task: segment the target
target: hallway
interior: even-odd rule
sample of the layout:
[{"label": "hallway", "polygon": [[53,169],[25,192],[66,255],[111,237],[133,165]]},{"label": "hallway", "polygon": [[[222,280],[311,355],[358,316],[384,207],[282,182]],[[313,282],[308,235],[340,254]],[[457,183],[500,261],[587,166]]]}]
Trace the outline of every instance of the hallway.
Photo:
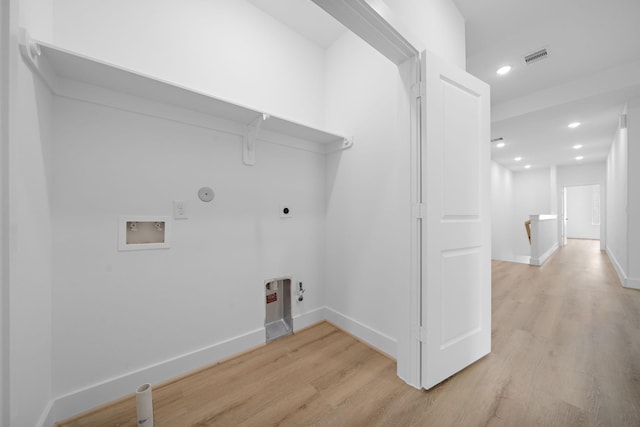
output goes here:
[{"label": "hallway", "polygon": [[498,417],[515,421],[519,410],[528,415],[524,418],[543,425],[594,425],[623,426],[640,425],[640,292],[622,287],[606,254],[599,250],[600,241],[571,239],[546,264],[538,268],[517,264],[493,261],[493,357],[499,359],[504,370],[498,370],[496,378],[502,385],[496,405]]},{"label": "hallway", "polygon": [[[595,240],[569,240],[569,245],[561,249],[542,267],[497,261],[493,262],[493,348],[491,354],[428,392],[414,390],[396,377],[394,362],[327,323],[323,323],[154,389],[156,426],[252,425],[411,426],[435,425],[440,426],[640,426],[640,292],[622,288],[608,259]],[[72,420],[60,426],[135,426],[135,404],[132,396],[90,415]]]}]

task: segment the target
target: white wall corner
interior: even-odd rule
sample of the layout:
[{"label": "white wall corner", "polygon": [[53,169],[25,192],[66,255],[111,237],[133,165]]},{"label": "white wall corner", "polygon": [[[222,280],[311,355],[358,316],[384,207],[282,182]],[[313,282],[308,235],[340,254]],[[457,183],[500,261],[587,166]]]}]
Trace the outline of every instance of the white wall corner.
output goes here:
[{"label": "white wall corner", "polygon": [[628,278],[623,282],[623,287],[627,288],[632,289],[640,290],[640,278]]},{"label": "white wall corner", "polygon": [[606,248],[606,252],[618,276],[620,282],[623,287],[628,287],[626,286],[625,286],[627,282],[627,277],[625,272],[620,264],[612,252],[609,248]]},{"label": "white wall corner", "polygon": [[37,423],[37,427],[50,427],[54,425],[55,421],[55,412],[54,410],[55,400],[51,400],[43,411]]},{"label": "white wall corner", "polygon": [[300,331],[302,329],[312,326],[325,320],[326,318],[326,307],[322,307],[303,313],[297,315],[293,317],[293,324],[294,332]]},{"label": "white wall corner", "polygon": [[397,341],[393,338],[386,335],[355,320],[326,306],[326,320],[344,331],[354,335],[358,339],[366,343],[392,358],[397,360]]},{"label": "white wall corner", "polygon": [[544,264],[559,247],[559,246],[557,242],[555,242],[552,247],[547,250],[544,254],[537,258],[531,257],[530,262],[531,265],[540,266]]}]

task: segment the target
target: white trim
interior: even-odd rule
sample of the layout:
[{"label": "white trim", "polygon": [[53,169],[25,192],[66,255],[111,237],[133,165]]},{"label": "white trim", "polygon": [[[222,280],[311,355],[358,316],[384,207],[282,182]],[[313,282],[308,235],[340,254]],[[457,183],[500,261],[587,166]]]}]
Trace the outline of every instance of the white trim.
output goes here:
[{"label": "white trim", "polygon": [[[59,397],[50,403],[42,416],[38,427],[51,427],[54,421],[59,421],[70,417],[82,412],[132,393],[139,384],[146,383],[160,383],[188,372],[196,370],[251,349],[265,344],[265,332],[263,327],[252,331],[220,342],[204,348],[172,358],[167,360],[75,391]],[[327,309],[322,307],[294,316],[294,330],[298,331],[327,319]]]},{"label": "white trim", "polygon": [[636,278],[627,278],[623,284],[623,287],[627,288],[632,289],[640,290],[640,279]]},{"label": "white trim", "polygon": [[293,317],[293,326],[294,332],[300,331],[300,330],[311,326],[326,320],[326,307],[322,307],[310,311],[305,313],[299,314]]},{"label": "white trim", "polygon": [[418,44],[418,39],[403,23],[384,2],[373,0],[311,0],[317,5],[370,45],[376,50],[397,65],[415,56],[424,48],[420,45],[414,46]]},{"label": "white trim", "polygon": [[53,426],[56,420],[54,418],[54,410],[55,400],[51,400],[47,405],[43,411],[36,425],[38,427],[49,427]]},{"label": "white trim", "polygon": [[393,338],[381,332],[367,326],[354,319],[336,311],[328,307],[325,308],[326,316],[326,320],[341,329],[353,335],[362,341],[368,344],[392,358],[396,360],[397,352],[397,341]]},{"label": "white trim", "polygon": [[616,258],[613,254],[609,249],[610,248],[606,248],[606,252],[618,276],[620,282],[623,287],[624,287],[626,282],[627,282],[627,277],[622,267]]},{"label": "white trim", "polygon": [[557,215],[553,214],[537,214],[533,215],[529,215],[530,220],[546,221],[548,220],[557,219]]},{"label": "white trim", "polygon": [[144,383],[159,383],[172,378],[203,367],[255,347],[265,345],[265,332],[263,327],[189,353],[184,354],[150,366],[80,389],[57,398],[54,404],[54,413],[56,420],[62,420],[97,406],[134,392],[136,387]]},{"label": "white trim", "polygon": [[543,254],[538,258],[531,257],[530,261],[530,265],[540,266],[544,264],[546,261],[559,247],[558,243],[557,242]]},{"label": "white trim", "polygon": [[621,286],[625,288],[631,289],[640,290],[640,278],[632,278],[628,277],[626,273],[616,258],[610,250],[606,247],[606,252],[618,276]]}]

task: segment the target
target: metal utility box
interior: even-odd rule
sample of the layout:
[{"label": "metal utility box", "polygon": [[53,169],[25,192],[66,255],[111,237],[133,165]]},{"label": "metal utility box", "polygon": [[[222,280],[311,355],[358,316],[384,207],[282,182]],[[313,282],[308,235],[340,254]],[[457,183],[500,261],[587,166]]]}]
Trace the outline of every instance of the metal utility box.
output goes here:
[{"label": "metal utility box", "polygon": [[289,335],[293,333],[293,326],[291,314],[291,278],[281,278],[272,280],[265,282],[265,300],[266,308],[265,323],[266,343],[281,337]]}]

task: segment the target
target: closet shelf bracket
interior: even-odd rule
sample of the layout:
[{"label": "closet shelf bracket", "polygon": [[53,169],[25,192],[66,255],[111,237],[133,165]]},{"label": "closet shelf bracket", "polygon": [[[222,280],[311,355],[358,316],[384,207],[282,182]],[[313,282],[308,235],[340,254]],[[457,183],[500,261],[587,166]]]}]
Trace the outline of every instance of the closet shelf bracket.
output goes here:
[{"label": "closet shelf bracket", "polygon": [[348,138],[344,138],[337,141],[332,142],[326,145],[325,152],[326,154],[331,153],[351,148],[353,145],[353,138],[349,139]]},{"label": "closet shelf bracket", "polygon": [[29,32],[24,28],[20,28],[18,38],[19,36],[19,49],[21,54],[25,60],[26,64],[35,72],[39,74],[41,73],[38,63],[38,59],[41,55],[41,51],[40,47],[36,41],[31,38]]},{"label": "closet shelf bracket", "polygon": [[250,166],[255,165],[255,142],[262,123],[269,119],[270,115],[263,113],[250,123],[245,126],[243,138],[243,160],[244,164]]}]

